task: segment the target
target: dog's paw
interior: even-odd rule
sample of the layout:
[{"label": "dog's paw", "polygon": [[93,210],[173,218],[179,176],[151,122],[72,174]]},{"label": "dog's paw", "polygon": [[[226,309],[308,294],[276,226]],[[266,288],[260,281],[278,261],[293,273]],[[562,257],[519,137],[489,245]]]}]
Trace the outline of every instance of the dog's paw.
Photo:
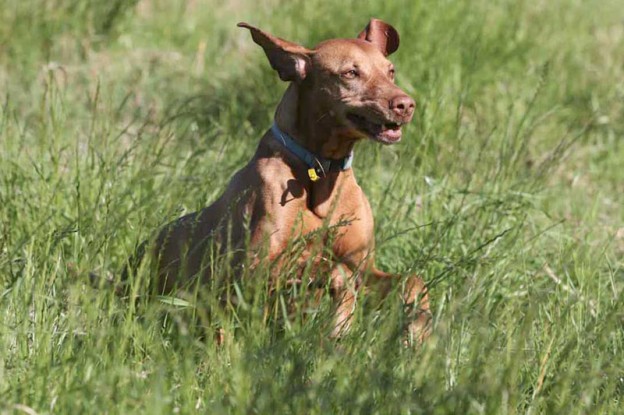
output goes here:
[{"label": "dog's paw", "polygon": [[419,346],[423,344],[431,334],[432,316],[428,310],[418,310],[413,312],[414,316],[410,323],[407,326],[405,330],[403,343],[406,347],[415,346]]}]

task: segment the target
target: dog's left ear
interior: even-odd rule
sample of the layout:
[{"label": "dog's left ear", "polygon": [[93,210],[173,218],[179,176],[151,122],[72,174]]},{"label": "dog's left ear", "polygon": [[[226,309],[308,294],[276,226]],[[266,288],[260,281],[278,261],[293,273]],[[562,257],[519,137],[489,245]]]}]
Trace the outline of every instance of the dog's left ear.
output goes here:
[{"label": "dog's left ear", "polygon": [[388,24],[378,19],[373,18],[362,32],[358,35],[358,39],[369,41],[379,48],[379,49],[386,57],[397,50],[399,46],[399,35],[395,28]]},{"label": "dog's left ear", "polygon": [[312,51],[300,45],[274,36],[246,23],[242,22],[236,26],[249,29],[251,33],[253,41],[262,47],[272,67],[276,70],[283,81],[288,81],[299,82],[306,78],[310,63],[310,58]]}]

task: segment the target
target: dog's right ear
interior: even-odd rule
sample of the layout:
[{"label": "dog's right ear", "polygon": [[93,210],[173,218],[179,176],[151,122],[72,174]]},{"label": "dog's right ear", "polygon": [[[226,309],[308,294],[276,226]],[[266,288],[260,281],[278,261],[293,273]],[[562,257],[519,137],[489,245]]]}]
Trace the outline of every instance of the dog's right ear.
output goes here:
[{"label": "dog's right ear", "polygon": [[399,35],[395,28],[388,24],[378,19],[372,18],[364,30],[362,30],[358,36],[358,38],[372,43],[386,56],[388,56],[397,50],[399,46]]},{"label": "dog's right ear", "polygon": [[312,51],[302,46],[276,37],[246,23],[242,22],[236,26],[249,29],[253,38],[254,42],[262,47],[271,65],[278,73],[282,80],[287,81],[299,82],[306,78],[310,63],[310,56]]}]

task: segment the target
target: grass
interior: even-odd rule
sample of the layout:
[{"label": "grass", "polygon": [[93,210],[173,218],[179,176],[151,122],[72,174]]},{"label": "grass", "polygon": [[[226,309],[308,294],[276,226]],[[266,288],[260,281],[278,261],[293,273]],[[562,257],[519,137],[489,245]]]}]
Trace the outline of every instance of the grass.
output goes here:
[{"label": "grass", "polygon": [[[619,1],[471,1],[323,2],[316,0],[249,2],[142,0],[138,1],[3,0],[0,19],[0,413],[618,413],[624,398],[623,322],[624,254],[624,11]],[[256,311],[264,299],[247,295],[248,306],[207,316],[202,304],[147,301],[136,307],[115,297],[110,289],[94,289],[67,267],[115,273],[138,244],[166,222],[211,203],[221,192],[231,175],[252,155],[260,135],[270,126],[273,110],[284,88],[246,32],[234,26],[245,20],[283,37],[310,46],[327,37],[355,36],[372,15],[393,23],[403,40],[395,57],[399,85],[418,99],[418,113],[400,144],[388,148],[364,142],[357,149],[354,169],[375,213],[378,264],[387,271],[420,273],[430,286],[434,319],[433,337],[419,350],[402,348],[399,333],[401,316],[399,300],[388,300],[380,310],[360,310],[352,333],[335,344],[323,336],[328,306],[311,318],[280,325],[267,324]],[[207,339],[216,316],[230,337],[221,349]],[[253,279],[241,288],[253,293]]]}]

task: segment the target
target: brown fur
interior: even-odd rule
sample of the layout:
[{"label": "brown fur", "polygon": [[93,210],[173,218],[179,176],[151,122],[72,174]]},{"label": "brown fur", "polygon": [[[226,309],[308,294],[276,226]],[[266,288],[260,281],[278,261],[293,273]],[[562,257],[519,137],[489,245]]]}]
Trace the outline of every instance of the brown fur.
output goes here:
[{"label": "brown fur", "polygon": [[[349,327],[357,291],[364,287],[385,296],[402,277],[379,271],[374,265],[374,229],[372,212],[368,200],[357,183],[352,169],[329,173],[319,181],[312,182],[307,174],[307,166],[274,138],[270,129],[264,134],[252,159],[234,175],[222,196],[210,206],[182,218],[166,226],[155,241],[152,254],[157,260],[158,289],[162,292],[169,292],[195,276],[207,282],[211,277],[205,253],[210,244],[217,242],[224,250],[243,252],[234,258],[235,263],[273,263],[275,278],[279,277],[283,251],[294,238],[299,238],[328,225],[333,226],[345,220],[349,223],[339,227],[330,247],[331,258],[322,258],[319,250],[309,247],[300,259],[302,266],[312,257],[320,265],[314,270],[316,279],[329,282],[336,307],[334,335],[339,335]],[[357,39],[335,39],[326,41],[311,49],[275,37],[245,23],[238,24],[250,30],[254,41],[263,48],[272,66],[289,85],[276,111],[275,120],[281,130],[297,140],[301,145],[321,157],[339,159],[349,154],[357,141],[369,137],[386,144],[394,142],[401,128],[375,134],[349,120],[348,115],[355,114],[378,130],[380,124],[410,122],[415,104],[394,82],[394,71],[386,56],[398,48],[399,39],[395,29],[374,18]],[[403,300],[415,310],[407,331],[421,341],[427,334],[430,315],[426,288],[418,276],[405,277]],[[269,254],[260,257],[263,245]]]}]

